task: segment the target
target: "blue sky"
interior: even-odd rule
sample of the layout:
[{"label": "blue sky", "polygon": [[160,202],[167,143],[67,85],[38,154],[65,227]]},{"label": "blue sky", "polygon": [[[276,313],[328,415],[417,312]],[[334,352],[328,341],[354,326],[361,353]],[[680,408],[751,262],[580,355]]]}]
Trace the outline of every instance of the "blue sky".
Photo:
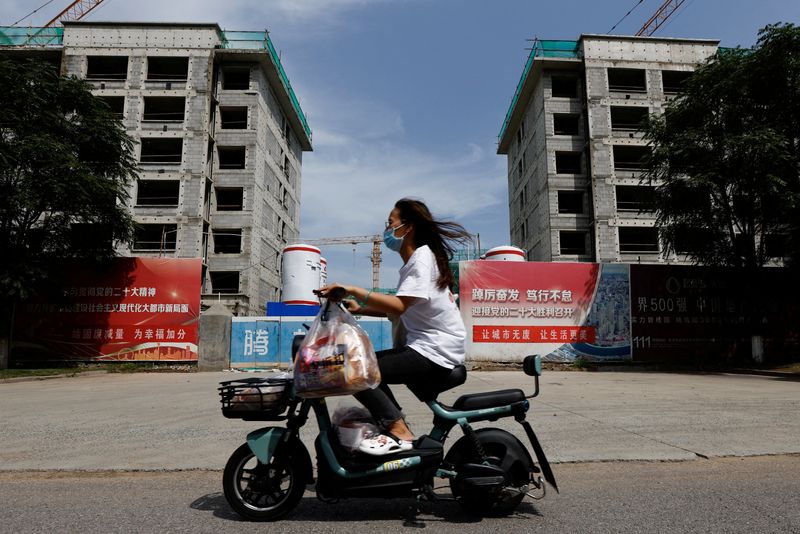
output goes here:
[{"label": "blue sky", "polygon": [[[269,30],[314,133],[314,152],[303,155],[301,236],[308,238],[378,234],[395,200],[406,195],[424,199],[437,216],[456,219],[474,233],[480,233],[482,246],[489,247],[509,243],[505,157],[496,155],[497,135],[527,57],[528,39],[577,39],[581,33],[607,33],[639,0],[567,0],[544,2],[513,0],[172,0],[106,0],[86,20],[217,22],[226,30]],[[759,28],[777,21],[800,23],[800,3],[796,0],[689,0],[656,35],[718,39],[723,46],[753,45]],[[322,251],[329,261],[329,280],[368,286],[371,279],[370,246],[365,244],[353,249],[349,246],[328,247]],[[644,0],[612,33],[633,35],[663,0]],[[41,5],[45,0],[0,0],[0,24],[10,24]],[[400,256],[385,250],[380,285],[390,287],[396,283]],[[22,23],[33,25],[45,23],[70,2],[55,0]]]}]

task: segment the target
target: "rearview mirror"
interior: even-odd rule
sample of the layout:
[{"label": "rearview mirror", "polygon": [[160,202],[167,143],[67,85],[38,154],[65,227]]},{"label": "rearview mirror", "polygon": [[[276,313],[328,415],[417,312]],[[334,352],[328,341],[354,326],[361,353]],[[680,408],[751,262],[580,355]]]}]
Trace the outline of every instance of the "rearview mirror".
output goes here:
[{"label": "rearview mirror", "polygon": [[541,376],[542,369],[541,362],[541,355],[532,355],[526,357],[523,361],[523,369],[526,375],[533,376]]}]

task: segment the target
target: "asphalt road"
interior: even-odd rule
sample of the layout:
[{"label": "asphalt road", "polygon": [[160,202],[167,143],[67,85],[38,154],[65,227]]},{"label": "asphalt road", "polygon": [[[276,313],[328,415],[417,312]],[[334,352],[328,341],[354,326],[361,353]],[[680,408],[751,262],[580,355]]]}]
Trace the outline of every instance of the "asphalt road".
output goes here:
[{"label": "asphalt road", "polygon": [[[724,458],[675,462],[614,462],[555,465],[561,494],[549,493],[543,501],[525,501],[510,517],[487,519],[470,516],[452,502],[434,503],[418,520],[429,530],[442,533],[485,532],[615,532],[704,533],[743,532],[800,533],[800,509],[796,505],[796,496],[800,494],[800,455]],[[411,500],[348,500],[333,504],[320,503],[309,491],[293,514],[276,524],[243,523],[228,507],[220,490],[221,473],[214,471],[170,472],[38,472],[0,472],[0,524],[3,532],[19,534],[32,532],[131,533],[169,532],[216,533],[251,531],[261,532],[304,533],[400,532],[409,530],[402,517]]]},{"label": "asphalt road", "polygon": [[[552,463],[627,460],[687,460],[703,457],[748,456],[800,453],[800,395],[797,380],[747,375],[616,372],[598,373],[544,372],[540,396],[533,400],[529,417]],[[243,442],[246,434],[262,425],[221,417],[217,383],[246,375],[229,373],[106,374],[26,382],[0,383],[0,470],[135,470],[222,469],[230,453]],[[461,394],[512,388],[532,391],[532,379],[520,371],[470,372],[466,383],[439,396],[444,403],[451,403]],[[430,430],[432,412],[401,386],[393,388],[416,434]],[[506,418],[493,423],[481,423],[475,426],[497,426],[508,430],[524,440],[524,433],[514,419]],[[316,425],[311,421],[301,435],[311,451]],[[332,411],[340,403],[356,404],[351,397],[330,397],[327,402]]]}]

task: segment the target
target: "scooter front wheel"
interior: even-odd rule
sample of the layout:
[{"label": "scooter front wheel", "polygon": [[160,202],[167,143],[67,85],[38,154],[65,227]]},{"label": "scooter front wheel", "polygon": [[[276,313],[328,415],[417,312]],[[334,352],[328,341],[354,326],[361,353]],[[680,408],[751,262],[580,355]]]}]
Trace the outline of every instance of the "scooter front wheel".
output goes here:
[{"label": "scooter front wheel", "polygon": [[296,506],[302,497],[307,483],[307,474],[309,470],[310,459],[304,447],[299,443],[292,453],[273,457],[270,464],[265,464],[258,460],[246,442],[236,450],[227,462],[223,475],[223,490],[228,503],[243,518],[253,521],[272,521],[282,518]]}]

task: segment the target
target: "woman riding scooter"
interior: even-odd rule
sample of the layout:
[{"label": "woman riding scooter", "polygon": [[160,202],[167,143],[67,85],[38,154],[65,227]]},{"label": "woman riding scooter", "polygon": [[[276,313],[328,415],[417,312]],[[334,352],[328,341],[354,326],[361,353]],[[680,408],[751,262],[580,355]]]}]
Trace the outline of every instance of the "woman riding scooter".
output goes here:
[{"label": "woman riding scooter", "polygon": [[455,222],[436,220],[422,201],[405,198],[397,202],[389,215],[383,238],[387,248],[399,253],[403,260],[396,295],[377,294],[365,288],[335,284],[321,288],[318,293],[323,297],[344,295],[354,297],[355,301],[346,301],[349,310],[357,314],[376,316],[399,315],[407,334],[405,346],[376,352],[382,380],[380,387],[356,393],[354,397],[367,408],[381,429],[381,434],[366,439],[358,446],[361,452],[373,455],[383,455],[411,449],[414,436],[404,420],[402,410],[387,384],[421,385],[436,382],[447,376],[455,366],[463,364],[466,350],[466,331],[451,290],[454,278],[448,264],[453,252],[452,242],[466,242],[472,237],[463,227]]}]

